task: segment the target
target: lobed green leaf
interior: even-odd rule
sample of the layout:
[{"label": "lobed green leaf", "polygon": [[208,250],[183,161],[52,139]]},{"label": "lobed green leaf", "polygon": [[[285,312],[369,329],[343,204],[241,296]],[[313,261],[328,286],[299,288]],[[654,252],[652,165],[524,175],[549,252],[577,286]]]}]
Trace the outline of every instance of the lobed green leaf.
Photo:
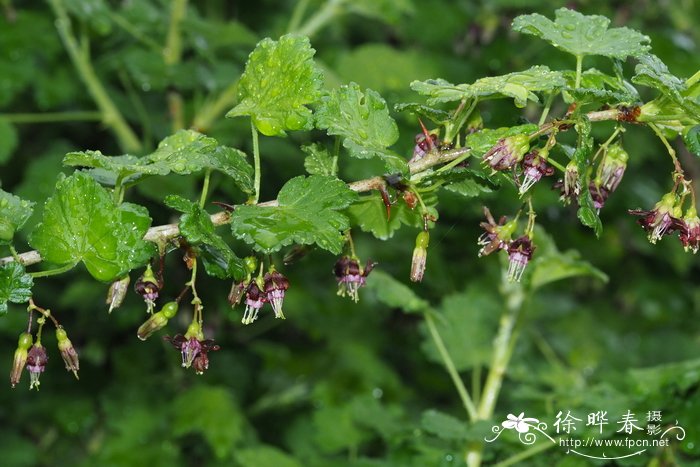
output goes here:
[{"label": "lobed green leaf", "polygon": [[344,147],[348,149],[351,156],[359,158],[380,157],[384,162],[388,173],[408,173],[408,164],[403,158],[387,149],[397,141],[399,135],[396,123],[390,115],[385,100],[377,93],[369,88],[363,93],[356,83],[351,83],[334,90],[324,97],[316,111],[316,126],[320,129],[325,129],[329,135],[336,135],[342,137]]},{"label": "lobed green leaf", "polygon": [[107,172],[103,176],[105,180],[121,180],[126,183],[136,183],[142,176],[153,175],[167,175],[171,173],[186,175],[204,170],[217,170],[232,178],[238,187],[246,193],[253,193],[253,170],[242,151],[221,145],[215,139],[192,130],[181,130],[176,133],[163,139],[152,154],[142,157],[129,155],[115,156],[105,156],[99,151],[85,151],[68,153],[62,162],[69,166],[101,169]]},{"label": "lobed green leaf", "polygon": [[239,82],[239,104],[227,113],[226,117],[250,116],[258,131],[268,136],[286,136],[285,130],[307,130],[312,128],[313,123],[311,110],[306,105],[316,102],[321,95],[322,75],[313,61],[314,51],[306,37],[288,34],[275,41],[268,38],[261,40],[248,58],[245,70]]},{"label": "lobed green leaf", "polygon": [[197,255],[201,259],[207,273],[212,276],[222,279],[233,278],[241,281],[245,276],[245,268],[242,260],[238,258],[225,241],[218,235],[208,213],[196,204],[177,195],[170,195],[165,198],[166,205],[183,213],[179,222],[180,234],[196,249]]},{"label": "lobed green leaf", "polygon": [[18,303],[26,303],[31,298],[32,292],[33,280],[31,276],[25,272],[24,266],[16,262],[13,262],[0,266],[0,315],[4,315],[8,310],[7,302]]},{"label": "lobed green leaf", "polygon": [[308,177],[300,176],[289,180],[281,189],[277,198],[278,206],[256,206],[249,205],[237,207],[232,214],[231,228],[234,236],[252,245],[260,252],[271,253],[293,243],[309,245],[314,244],[335,254],[340,254],[344,241],[344,236],[341,232],[349,228],[349,221],[346,215],[339,212],[351,204],[357,198],[357,194],[349,189],[346,184],[337,178],[319,175],[312,175]]},{"label": "lobed green leaf", "polygon": [[534,66],[526,70],[499,76],[482,78],[471,84],[462,84],[454,85],[442,79],[433,79],[425,81],[413,81],[410,85],[412,89],[420,94],[429,96],[428,103],[432,105],[436,103],[476,99],[488,99],[508,97],[514,99],[516,106],[524,107],[528,101],[540,102],[534,92],[553,92],[563,88],[566,82],[561,72],[551,70],[545,66]]},{"label": "lobed green leaf", "polygon": [[314,144],[306,145],[301,147],[302,151],[307,154],[304,163],[305,168],[309,174],[314,175],[334,176],[336,170],[334,158],[330,154],[328,150],[321,143],[312,143]]},{"label": "lobed green leaf", "polygon": [[639,56],[647,52],[650,48],[649,44],[650,38],[632,29],[624,27],[609,29],[610,20],[604,16],[594,15],[584,15],[578,12],[565,8],[561,8],[555,11],[555,22],[540,14],[529,14],[516,17],[512,25],[513,30],[539,37],[549,42],[555,47],[579,57],[590,55],[600,55],[612,58],[623,59],[629,56]]},{"label": "lobed green leaf", "polygon": [[[403,225],[423,228],[423,217],[418,209],[410,209],[402,199],[391,206],[391,213],[388,218],[386,209],[380,194],[369,194],[361,197],[346,210],[347,214],[350,218],[352,225],[357,225],[362,231],[371,233],[377,238],[383,240],[389,239]],[[433,194],[423,194],[423,200],[430,214],[437,219],[438,213],[434,206],[437,204],[437,197]]]},{"label": "lobed green leaf", "polygon": [[15,232],[22,228],[27,221],[32,215],[34,203],[20,198],[12,194],[0,189],[0,245],[6,244],[11,242]]},{"label": "lobed green leaf", "polygon": [[128,203],[115,204],[110,193],[85,173],[78,172],[69,177],[61,177],[56,185],[55,193],[46,201],[42,221],[31,234],[30,244],[39,251],[45,261],[59,265],[75,265],[82,261],[90,273],[95,279],[106,282],[119,278],[135,267],[144,264],[154,253],[154,245],[142,239],[150,225],[152,221],[144,207]]}]

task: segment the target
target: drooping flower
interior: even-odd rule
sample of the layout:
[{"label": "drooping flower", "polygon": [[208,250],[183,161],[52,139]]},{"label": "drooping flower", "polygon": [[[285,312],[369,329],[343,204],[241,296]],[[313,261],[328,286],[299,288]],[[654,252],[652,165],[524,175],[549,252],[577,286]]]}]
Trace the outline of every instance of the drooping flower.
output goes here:
[{"label": "drooping flower", "polygon": [[600,176],[600,185],[610,193],[616,190],[625,172],[629,157],[626,151],[618,144],[613,144],[607,148],[599,170]]},{"label": "drooping flower", "polygon": [[500,139],[489,151],[484,154],[483,158],[483,162],[487,163],[492,169],[497,171],[504,170],[514,167],[517,163],[521,161],[529,149],[530,145],[530,139],[528,135],[521,134]]},{"label": "drooping flower", "polygon": [[233,282],[229,293],[227,299],[232,308],[238,305],[243,297],[248,286],[248,281],[241,281],[239,282]]},{"label": "drooping flower", "polygon": [[26,332],[19,335],[18,346],[14,354],[13,364],[10,375],[10,382],[13,389],[20,381],[22,372],[26,364],[28,357],[28,349],[32,346],[33,340],[32,335]]},{"label": "drooping flower", "polygon": [[685,251],[691,250],[696,254],[700,248],[700,219],[694,209],[687,211],[684,217],[677,222],[675,227],[679,232],[679,237]]},{"label": "drooping flower", "polygon": [[108,304],[109,308],[108,312],[110,313],[121,305],[126,295],[130,281],[130,278],[127,274],[124,278],[114,281],[110,286],[106,300],[106,304]]},{"label": "drooping flower", "polygon": [[555,183],[554,187],[561,190],[560,200],[566,205],[570,204],[572,201],[576,203],[581,192],[581,185],[579,181],[579,173],[577,164],[572,160],[565,168],[564,178]]},{"label": "drooping flower", "polygon": [[519,193],[523,194],[526,192],[537,182],[544,176],[551,176],[554,172],[554,168],[547,163],[547,157],[548,151],[542,150],[533,150],[525,155],[521,163],[523,171],[523,179],[519,188]]},{"label": "drooping flower", "polygon": [[40,383],[39,379],[42,373],[44,372],[48,358],[45,347],[38,341],[29,349],[26,362],[26,367],[30,374],[30,389],[36,388],[38,391]]},{"label": "drooping flower", "polygon": [[506,249],[517,226],[517,220],[506,222],[506,217],[502,216],[497,224],[495,221],[488,208],[484,207],[484,214],[488,222],[483,222],[479,225],[486,231],[479,237],[478,244],[482,247],[479,253],[479,257],[488,255],[500,249]]},{"label": "drooping flower", "polygon": [[343,256],[337,260],[334,268],[334,272],[338,285],[338,290],[337,294],[342,297],[347,295],[357,303],[359,299],[358,290],[366,284],[366,278],[372,270],[376,264],[369,259],[363,269],[357,259],[346,256]]},{"label": "drooping flower", "polygon": [[266,296],[266,300],[271,304],[276,318],[285,319],[282,309],[285,293],[285,292],[289,287],[289,281],[284,275],[273,269],[264,275],[264,291]]},{"label": "drooping flower", "polygon": [[611,191],[603,185],[598,184],[594,181],[591,181],[589,185],[589,191],[591,195],[595,209],[599,212],[604,206],[606,201],[609,196]]},{"label": "drooping flower", "polygon": [[414,282],[420,282],[423,278],[425,270],[427,258],[427,249],[429,242],[429,231],[420,231],[416,238],[415,245],[412,257],[410,279]]},{"label": "drooping flower", "polygon": [[188,338],[180,334],[173,337],[165,336],[164,339],[168,341],[178,350],[182,353],[182,366],[186,368],[193,366],[196,373],[201,375],[204,371],[208,369],[209,363],[208,352],[220,350],[220,346],[211,339],[200,339],[196,337],[192,337]]},{"label": "drooping flower", "polygon": [[66,331],[62,327],[56,328],[56,334],[59,350],[68,371],[72,371],[77,380],[79,379],[78,375],[79,367],[79,357],[70,339],[68,339]]},{"label": "drooping flower", "polygon": [[508,279],[512,282],[519,282],[521,279],[524,271],[532,256],[534,249],[530,237],[527,235],[523,235],[510,243],[508,247],[509,265],[507,273]]},{"label": "drooping flower", "polygon": [[244,315],[242,319],[242,324],[252,324],[258,317],[259,312],[266,300],[266,296],[262,291],[256,280],[252,280],[247,287],[245,295],[245,302],[246,306],[244,311]]},{"label": "drooping flower", "polygon": [[431,151],[438,146],[438,138],[436,134],[427,133],[429,134],[427,135],[427,137],[425,133],[418,133],[415,137],[415,144],[412,156],[408,163],[412,163],[421,159]]},{"label": "drooping flower", "polygon": [[155,302],[159,296],[160,286],[151,268],[150,264],[148,264],[145,272],[137,281],[134,286],[136,292],[142,296],[147,305],[147,309],[148,313],[152,313]]},{"label": "drooping flower", "polygon": [[655,205],[654,209],[647,211],[638,209],[627,211],[631,214],[641,216],[637,221],[644,229],[648,234],[649,241],[654,244],[665,235],[671,234],[677,229],[680,224],[681,211],[676,194],[673,191],[663,196],[661,200]]}]

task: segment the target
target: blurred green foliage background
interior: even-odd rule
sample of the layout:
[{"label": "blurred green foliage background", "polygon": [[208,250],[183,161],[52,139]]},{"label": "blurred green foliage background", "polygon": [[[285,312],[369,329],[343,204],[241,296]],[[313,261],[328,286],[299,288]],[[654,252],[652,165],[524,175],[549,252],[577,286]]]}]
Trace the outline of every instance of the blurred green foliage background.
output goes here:
[{"label": "blurred green foliage background", "polygon": [[[651,207],[669,188],[671,164],[651,132],[632,126],[623,138],[631,157],[626,178],[601,213],[605,229],[600,240],[579,224],[573,210],[559,206],[556,194],[545,185],[534,188],[538,220],[561,250],[573,249],[611,278],[607,284],[586,277],[545,286],[527,304],[525,324],[492,422],[467,426],[457,396],[419,317],[380,304],[370,283],[359,304],[336,297],[332,256],[319,250],[283,269],[292,285],[285,304],[286,322],[267,315],[250,327],[240,325],[241,309],[231,310],[226,301],[229,285],[201,276],[199,288],[205,304],[207,331],[221,346],[204,377],[181,370],[178,352],[157,337],[141,343],[135,330],[145,317],[141,300],[134,294],[110,316],[104,303],[107,287],[94,281],[80,268],[60,277],[37,281],[34,301],[55,311],[81,353],[80,382],[65,372],[49,336],[50,361],[38,394],[19,388],[0,390],[0,450],[3,466],[92,465],[391,466],[459,466],[467,443],[481,440],[509,413],[525,413],[551,423],[559,410],[586,413],[606,409],[612,418],[630,409],[642,418],[647,411],[662,410],[665,423],[676,421],[686,429],[686,439],[663,451],[652,450],[614,465],[700,465],[700,295],[697,259],[669,238],[652,247],[626,209]],[[163,1],[64,0],[76,33],[88,48],[97,75],[148,151],[173,129],[168,95],[181,95],[185,122],[231,146],[250,152],[248,121],[222,118],[233,102],[216,109],[212,105],[241,74],[247,56],[261,37],[277,38],[289,29],[309,32],[329,88],[351,80],[380,92],[390,104],[415,99],[407,85],[413,80],[440,77],[459,84],[544,63],[554,69],[573,69],[572,59],[536,39],[510,32],[509,24],[517,14],[539,12],[550,17],[560,1],[362,1],[345,3],[327,23],[314,30],[306,20],[325,7],[321,0],[237,2],[206,0],[189,3],[182,25],[182,61],[168,67],[162,58],[172,2]],[[1,0],[0,5],[0,165],[1,188],[40,203],[51,194],[65,152],[96,148],[109,155],[125,152],[104,123],[60,42],[51,8],[45,2]],[[439,206],[441,217],[432,235],[425,281],[411,288],[441,311],[440,327],[466,381],[483,378],[502,304],[498,292],[500,262],[495,258],[476,258],[483,203],[496,215],[515,213],[520,203],[514,190],[507,188],[478,200],[443,193]],[[619,2],[590,0],[567,4],[586,14],[601,14],[651,36],[653,49],[677,76],[690,77],[700,66],[700,5],[690,0]],[[306,133],[262,140],[263,200],[273,199],[284,181],[303,172],[303,155],[298,148],[311,137]],[[379,268],[407,282],[415,229],[405,227],[384,243],[364,233],[355,236],[359,256],[379,261]],[[193,177],[153,178],[128,194],[127,199],[147,206],[156,225],[177,220],[161,203],[167,193],[196,198],[200,182]],[[27,320],[22,306],[13,305],[0,322],[2,366],[9,372],[16,340]],[[535,111],[503,101],[481,107],[486,127],[515,124]],[[556,448],[523,461],[519,465],[599,465]],[[487,465],[525,450],[515,437],[503,436],[485,449]],[[419,127],[414,116],[395,113],[403,136],[394,149],[409,156]],[[167,258],[165,296],[175,296],[188,277],[179,258]],[[351,181],[376,174],[378,167],[364,161],[344,160],[340,176]],[[215,174],[213,200],[240,202],[240,195]],[[700,176],[700,161],[680,149],[681,162],[693,179]],[[63,112],[90,112],[76,121],[61,121]],[[167,333],[183,332],[185,312],[182,322],[171,322]],[[307,6],[295,28],[295,6]],[[43,123],[35,116],[57,114]],[[560,101],[552,113],[566,110]]]}]

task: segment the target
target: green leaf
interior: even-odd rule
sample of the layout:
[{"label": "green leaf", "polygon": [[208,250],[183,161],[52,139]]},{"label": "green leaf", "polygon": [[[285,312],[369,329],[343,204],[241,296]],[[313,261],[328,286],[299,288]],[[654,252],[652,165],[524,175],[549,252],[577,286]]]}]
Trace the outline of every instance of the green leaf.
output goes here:
[{"label": "green leaf", "polygon": [[307,154],[304,163],[305,168],[309,174],[314,175],[335,176],[335,163],[334,159],[323,145],[319,143],[314,143],[312,144],[301,147],[302,151]]},{"label": "green leaf", "polygon": [[549,42],[555,47],[576,56],[599,55],[623,60],[629,56],[638,56],[647,52],[650,48],[649,44],[650,38],[634,30],[625,27],[608,29],[611,20],[603,16],[595,15],[584,15],[578,12],[564,8],[556,9],[554,22],[542,15],[536,14],[522,15],[515,18],[512,28],[516,31],[537,36]]},{"label": "green leaf", "polygon": [[329,135],[336,135],[342,137],[344,147],[348,149],[351,156],[359,158],[379,157],[383,160],[389,173],[399,172],[405,174],[409,173],[406,161],[401,157],[387,149],[397,141],[399,135],[396,123],[390,115],[385,100],[377,93],[369,88],[363,93],[356,83],[351,83],[334,90],[322,99],[321,103],[316,111],[316,126],[320,129],[325,129]]},{"label": "green leaf", "polygon": [[465,178],[463,180],[448,184],[443,187],[447,190],[459,194],[466,197],[476,197],[483,193],[488,193],[493,191],[492,187],[488,182],[475,178]]},{"label": "green leaf", "polygon": [[265,445],[261,445],[249,448],[236,450],[235,457],[239,465],[245,466],[268,467],[302,467],[301,463],[289,455],[274,447]]},{"label": "green leaf", "polygon": [[32,214],[34,203],[29,201],[24,200],[12,194],[0,189],[0,245],[6,244],[12,241],[15,232],[23,227]]},{"label": "green leaf", "polygon": [[341,232],[349,228],[349,219],[338,211],[344,209],[356,199],[356,193],[350,190],[345,183],[333,177],[313,175],[308,177],[300,176],[289,180],[281,189],[277,198],[278,206],[239,206],[233,211],[231,225],[234,236],[252,245],[261,252],[270,253],[290,244],[314,244],[335,254],[340,254],[345,239]]},{"label": "green leaf", "polygon": [[453,416],[432,409],[423,412],[421,419],[421,427],[426,431],[443,439],[450,440],[462,440],[467,438],[468,432],[466,424]]},{"label": "green leaf", "polygon": [[92,276],[98,280],[107,282],[122,276],[133,268],[146,262],[154,254],[154,245],[142,239],[151,224],[151,220],[146,209],[141,206],[128,203],[115,205],[109,192],[92,179],[89,175],[79,172],[67,178],[61,177],[57,183],[54,195],[46,201],[42,222],[34,230],[30,238],[31,245],[38,250],[44,260],[59,265],[74,265],[82,261]]},{"label": "green leaf", "polygon": [[268,38],[261,40],[250,55],[244,72],[239,83],[239,104],[227,113],[226,117],[250,116],[258,131],[269,136],[286,136],[285,130],[296,130],[311,129],[313,123],[311,110],[305,106],[319,100],[322,83],[322,75],[313,62],[315,51],[310,45],[308,38],[294,35],[284,35],[277,42]]},{"label": "green leaf", "polygon": [[575,102],[582,103],[600,102],[608,104],[630,103],[639,101],[639,96],[635,89],[627,82],[602,72],[594,68],[586,69],[581,75],[579,87],[575,88],[576,73],[572,71],[563,72],[566,79],[568,87],[565,91],[564,95],[567,103]]},{"label": "green leaf", "polygon": [[[444,299],[435,315],[436,326],[458,371],[466,370],[476,365],[484,365],[489,363],[492,351],[492,339],[497,328],[498,318],[501,312],[499,302],[484,291],[493,289],[490,284],[479,283],[473,282],[465,292],[448,296]],[[431,361],[441,364],[442,360],[438,351],[425,329],[422,348]]]},{"label": "green leaf", "polygon": [[414,313],[426,311],[429,307],[429,303],[416,295],[411,288],[396,279],[382,270],[374,270],[371,279],[367,281],[367,288],[373,290],[376,294],[378,300],[389,307],[396,308],[408,313]]},{"label": "green leaf", "polygon": [[208,213],[196,204],[176,195],[170,195],[165,198],[166,205],[183,213],[180,219],[179,226],[181,235],[196,249],[197,255],[202,261],[206,271],[209,275],[223,279],[234,277],[237,280],[241,280],[246,276],[243,261],[239,258],[235,254],[222,238],[215,233],[215,228]]},{"label": "green leaf", "polygon": [[509,127],[505,127],[494,129],[485,129],[473,133],[467,136],[465,140],[465,147],[471,148],[471,157],[481,157],[493,147],[500,139],[521,134],[531,134],[538,130],[538,126],[534,124],[526,124],[524,125]]},{"label": "green leaf", "polygon": [[583,225],[587,226],[593,229],[598,238],[602,232],[602,224],[594,204],[590,191],[590,174],[588,169],[589,161],[593,151],[593,145],[594,141],[591,135],[591,123],[587,118],[583,117],[577,121],[575,126],[578,136],[577,146],[573,154],[572,158],[577,165],[579,176],[578,182],[581,190],[578,199],[579,208],[577,212],[577,216]]},{"label": "green leaf", "polygon": [[562,88],[567,84],[561,72],[551,70],[545,66],[534,66],[526,70],[499,76],[482,78],[471,84],[461,84],[455,85],[441,79],[422,81],[413,81],[410,88],[423,95],[429,96],[428,104],[475,99],[487,99],[509,97],[514,99],[517,107],[524,107],[528,100],[539,102],[538,98],[533,92],[551,92]]},{"label": "green leaf", "polygon": [[700,157],[700,125],[696,125],[683,134],[683,139],[685,144],[689,151],[696,155],[696,156]]},{"label": "green leaf", "polygon": [[241,441],[244,435],[244,418],[231,396],[230,388],[209,386],[196,386],[180,394],[171,404],[172,413],[174,417],[171,428],[176,436],[181,436],[192,433],[199,433],[207,442],[218,460],[225,459],[233,452],[237,443]]},{"label": "green leaf", "polygon": [[[385,206],[380,195],[375,193],[361,197],[347,209],[347,213],[351,220],[351,224],[359,226],[362,231],[372,233],[376,238],[384,240],[391,238],[396,230],[405,225],[423,228],[423,218],[418,209],[410,209],[402,199],[391,207],[391,214],[388,219]],[[431,215],[438,217],[438,212],[434,207],[437,202],[437,197],[433,194],[423,194],[423,200]]]},{"label": "green leaf", "polygon": [[193,130],[181,130],[171,136],[167,137],[160,142],[156,151],[146,158],[154,164],[161,165],[179,175],[186,175],[206,169],[219,171],[232,178],[240,189],[246,193],[253,193],[253,169],[247,161],[246,155],[240,150],[221,145],[213,138],[201,134]]},{"label": "green leaf", "polygon": [[450,121],[451,117],[448,112],[428,106],[424,104],[416,103],[399,103],[394,106],[394,110],[397,112],[401,112],[408,111],[418,116],[426,118],[438,125],[443,125]]},{"label": "green leaf", "polygon": [[14,126],[9,122],[1,118],[0,119],[0,165],[5,164],[11,157],[18,144],[18,140],[17,133]]},{"label": "green leaf", "polygon": [[207,169],[220,171],[232,178],[240,189],[246,193],[253,193],[253,169],[246,159],[246,154],[239,150],[220,145],[215,139],[191,130],[181,130],[176,133],[163,139],[152,154],[140,158],[132,155],[106,156],[99,151],[70,152],[65,156],[63,163],[69,166],[102,169],[114,175],[105,179],[120,178],[126,183],[133,183],[146,175],[167,175],[171,173],[186,175]]},{"label": "green leaf", "polygon": [[562,253],[558,250],[552,238],[542,229],[537,226],[536,233],[537,254],[532,262],[531,287],[536,289],[552,282],[572,277],[581,276],[588,276],[593,277],[604,282],[608,282],[608,276],[588,262],[581,259],[579,251],[571,250]]},{"label": "green leaf", "polygon": [[656,89],[677,101],[682,99],[681,94],[685,89],[685,83],[680,79],[671,74],[666,65],[656,56],[652,54],[645,54],[638,57],[639,63],[635,68],[635,76],[631,79],[635,83],[650,87]]},{"label": "green leaf", "polygon": [[0,266],[0,315],[4,315],[7,311],[7,302],[18,303],[26,303],[32,297],[31,289],[33,285],[33,280],[31,276],[25,272],[24,266],[16,262],[13,262]]}]

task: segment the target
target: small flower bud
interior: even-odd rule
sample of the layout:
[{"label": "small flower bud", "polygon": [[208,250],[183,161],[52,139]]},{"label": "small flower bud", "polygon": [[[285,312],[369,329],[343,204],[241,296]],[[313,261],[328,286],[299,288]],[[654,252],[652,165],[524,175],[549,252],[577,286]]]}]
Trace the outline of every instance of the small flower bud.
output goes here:
[{"label": "small flower bud", "polygon": [[429,242],[429,232],[425,231],[420,231],[416,238],[412,259],[410,279],[414,282],[420,282],[423,278],[425,270],[427,258],[427,249]]},{"label": "small flower bud", "polygon": [[68,371],[72,371],[77,380],[79,379],[78,375],[79,367],[79,357],[72,343],[68,338],[65,330],[60,327],[56,329],[56,334],[59,350]]},{"label": "small flower bud", "polygon": [[229,293],[227,299],[232,308],[239,304],[245,293],[247,286],[247,281],[242,281],[240,282],[233,282]]},{"label": "small flower bud", "polygon": [[629,157],[626,151],[618,144],[613,144],[607,148],[599,170],[600,185],[605,188],[608,192],[614,192],[617,188],[625,172]]},{"label": "small flower bud", "polygon": [[126,295],[130,281],[130,277],[128,275],[123,278],[113,282],[110,286],[107,297],[106,302],[109,306],[108,312],[110,313],[121,305]]},{"label": "small flower bud", "polygon": [[19,338],[17,350],[15,350],[12,368],[10,375],[10,381],[12,388],[15,388],[21,379],[21,375],[27,361],[28,355],[28,350],[32,345],[33,339],[30,333],[22,333]]},{"label": "small flower bud", "polygon": [[161,329],[167,325],[168,321],[176,315],[178,310],[178,303],[174,301],[165,304],[161,310],[154,314],[140,326],[137,332],[137,335],[140,340],[144,341],[148,338],[155,332]]},{"label": "small flower bud", "polygon": [[277,271],[273,269],[264,276],[264,291],[266,296],[266,300],[271,304],[276,318],[285,319],[282,308],[286,290],[289,288],[289,282],[286,277]]},{"label": "small flower bud", "polygon": [[40,382],[39,379],[45,368],[48,359],[45,348],[37,341],[29,350],[26,362],[26,367],[30,374],[30,390],[34,388],[39,389]]},{"label": "small flower bud", "polygon": [[520,134],[500,139],[483,157],[483,161],[489,165],[492,169],[497,171],[504,170],[511,168],[521,161],[529,149],[530,145],[530,139],[528,135]]}]

